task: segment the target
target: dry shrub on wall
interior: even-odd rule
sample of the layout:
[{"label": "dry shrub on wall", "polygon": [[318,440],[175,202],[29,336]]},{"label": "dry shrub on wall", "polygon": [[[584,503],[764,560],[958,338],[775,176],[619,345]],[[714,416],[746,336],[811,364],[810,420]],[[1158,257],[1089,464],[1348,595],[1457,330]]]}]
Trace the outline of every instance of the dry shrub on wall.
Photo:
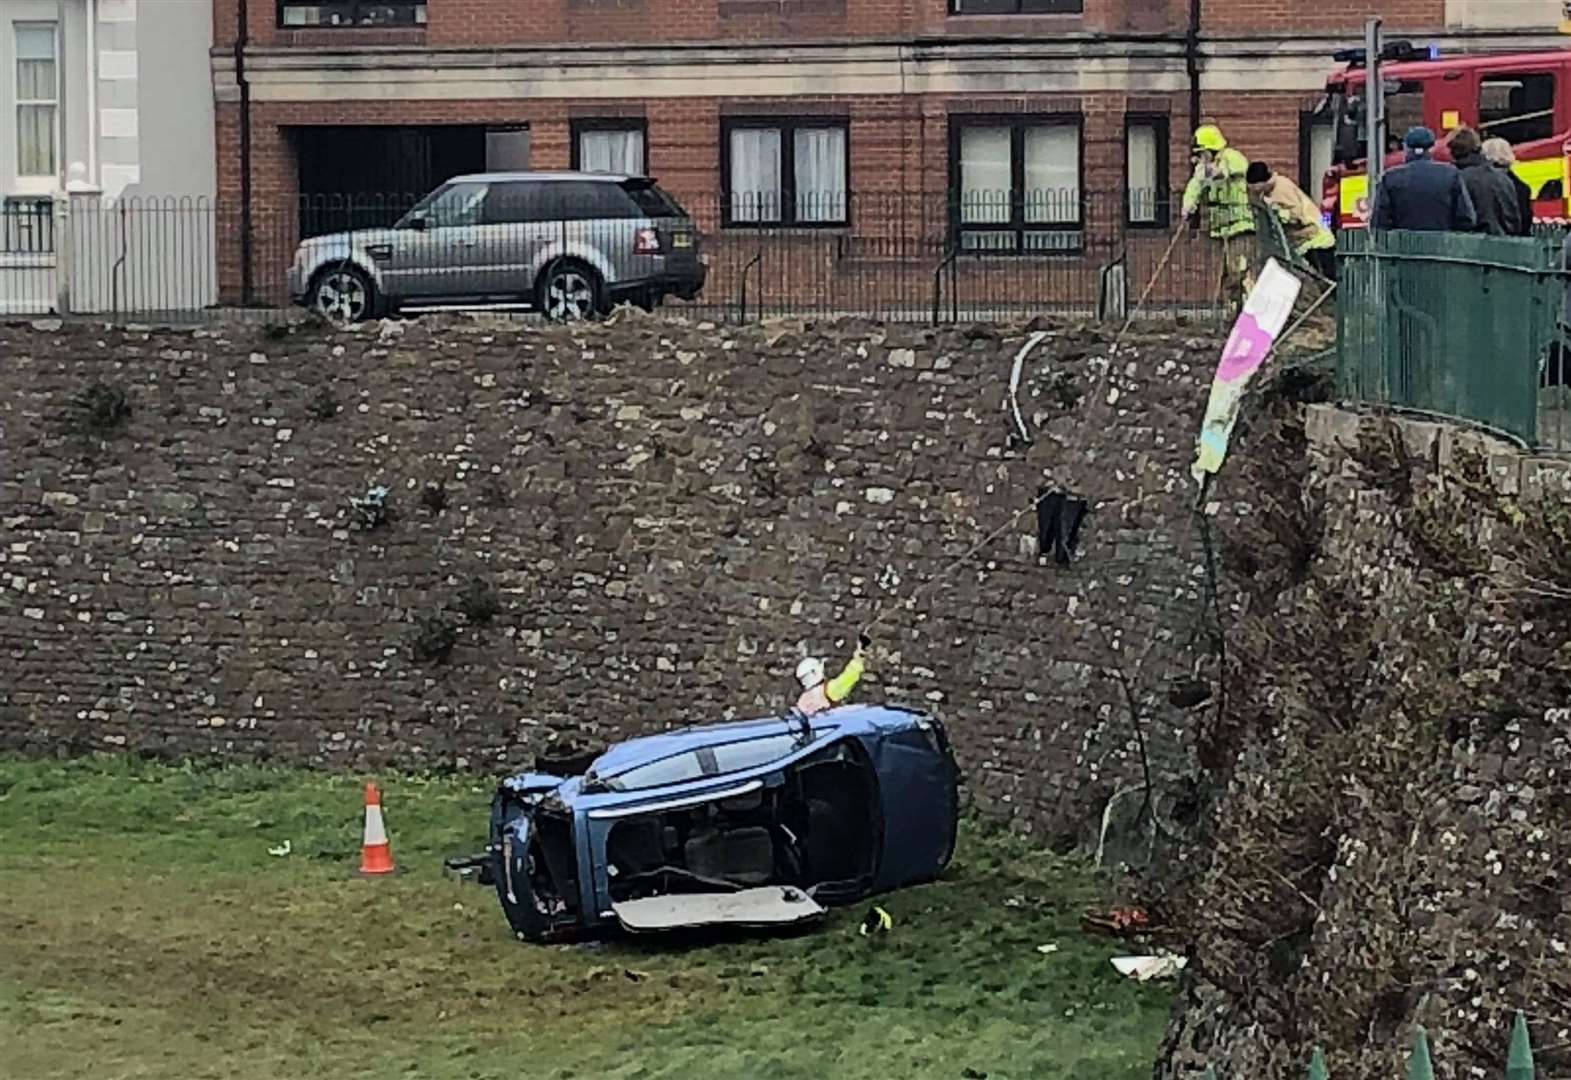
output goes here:
[{"label": "dry shrub on wall", "polygon": [[[1158,1075],[1176,1076],[1181,1062],[1214,1061],[1223,1077],[1299,1074],[1312,1044],[1326,1047],[1335,1076],[1398,1076],[1410,1023],[1423,1022],[1438,1034],[1444,1070],[1458,1076],[1499,1068],[1510,1010],[1528,1008],[1542,1071],[1571,1068],[1571,911],[1563,869],[1571,855],[1571,756],[1566,723],[1546,711],[1571,704],[1571,514],[1563,502],[1517,503],[1496,493],[1481,462],[1462,455],[1442,473],[1412,458],[1392,431],[1376,429],[1347,449],[1365,497],[1356,516],[1345,496],[1316,521],[1315,498],[1287,462],[1268,486],[1275,498],[1227,540],[1252,544],[1256,571],[1241,578],[1251,609],[1229,629],[1226,708],[1202,733],[1213,777],[1226,788],[1211,822],[1210,850],[1194,853],[1200,868],[1167,899],[1169,911],[1190,913],[1191,975]],[[1338,549],[1327,552],[1324,535],[1299,580],[1275,561],[1301,548],[1329,516]]]}]

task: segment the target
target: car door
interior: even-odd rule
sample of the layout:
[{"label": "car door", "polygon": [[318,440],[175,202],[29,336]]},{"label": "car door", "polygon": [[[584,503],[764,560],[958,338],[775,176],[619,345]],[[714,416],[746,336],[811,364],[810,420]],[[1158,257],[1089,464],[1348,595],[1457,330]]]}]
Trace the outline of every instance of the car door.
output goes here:
[{"label": "car door", "polygon": [[388,262],[383,271],[383,287],[390,298],[402,300],[452,300],[479,294],[482,278],[474,253],[482,220],[481,216],[489,185],[476,181],[462,181],[443,186],[407,214],[393,231]]},{"label": "car door", "polygon": [[531,296],[534,283],[532,269],[542,242],[542,216],[545,212],[545,184],[538,181],[517,180],[492,183],[484,204],[474,252],[480,289],[488,296],[511,299]]},{"label": "car door", "polygon": [[871,749],[885,826],[876,887],[881,890],[934,879],[948,862],[954,846],[958,815],[956,767],[941,728],[931,725],[888,732]]}]

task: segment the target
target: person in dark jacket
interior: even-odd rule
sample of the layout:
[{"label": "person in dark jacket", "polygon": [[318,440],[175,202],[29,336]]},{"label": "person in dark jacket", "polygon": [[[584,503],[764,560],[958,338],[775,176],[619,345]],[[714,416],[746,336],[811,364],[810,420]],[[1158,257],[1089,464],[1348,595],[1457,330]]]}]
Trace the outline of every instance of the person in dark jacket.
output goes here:
[{"label": "person in dark jacket", "polygon": [[1522,216],[1517,194],[1507,175],[1487,161],[1482,154],[1482,140],[1474,129],[1462,126],[1450,138],[1449,143],[1453,159],[1472,202],[1477,220],[1477,231],[1496,236],[1521,236]]},{"label": "person in dark jacket", "polygon": [[1521,229],[1516,235],[1532,236],[1535,216],[1531,188],[1512,170],[1516,160],[1513,147],[1504,138],[1490,138],[1483,143],[1482,152],[1485,159],[1494,167],[1502,171],[1510,180],[1516,193],[1521,219]]},{"label": "person in dark jacket", "polygon": [[1414,127],[1403,139],[1407,161],[1383,176],[1377,187],[1369,226],[1376,230],[1441,231],[1475,231],[1477,224],[1475,211],[1460,172],[1451,165],[1433,161],[1431,155],[1435,142],[1434,132],[1424,127]]}]

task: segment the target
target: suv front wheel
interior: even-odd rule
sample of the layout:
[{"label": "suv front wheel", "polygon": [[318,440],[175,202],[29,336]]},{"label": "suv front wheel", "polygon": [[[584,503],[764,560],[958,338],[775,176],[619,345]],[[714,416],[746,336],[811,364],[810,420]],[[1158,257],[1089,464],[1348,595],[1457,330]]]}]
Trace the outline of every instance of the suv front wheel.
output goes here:
[{"label": "suv front wheel", "polygon": [[549,320],[562,322],[579,321],[604,312],[604,290],[599,277],[592,269],[580,262],[564,260],[553,264],[546,273],[540,285],[537,301],[540,312]]},{"label": "suv front wheel", "polygon": [[309,296],[308,306],[318,314],[334,322],[358,322],[375,315],[375,290],[368,276],[356,266],[346,265],[330,268],[321,272],[315,280]]}]

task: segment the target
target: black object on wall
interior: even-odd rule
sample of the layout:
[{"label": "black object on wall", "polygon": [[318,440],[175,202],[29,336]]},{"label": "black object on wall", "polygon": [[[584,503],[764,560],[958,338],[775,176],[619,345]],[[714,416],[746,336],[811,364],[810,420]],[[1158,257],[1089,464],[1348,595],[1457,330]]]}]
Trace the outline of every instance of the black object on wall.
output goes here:
[{"label": "black object on wall", "polygon": [[1087,508],[1087,500],[1043,487],[1039,489],[1037,506],[1038,550],[1043,557],[1051,552],[1056,563],[1066,566],[1073,560]]}]

